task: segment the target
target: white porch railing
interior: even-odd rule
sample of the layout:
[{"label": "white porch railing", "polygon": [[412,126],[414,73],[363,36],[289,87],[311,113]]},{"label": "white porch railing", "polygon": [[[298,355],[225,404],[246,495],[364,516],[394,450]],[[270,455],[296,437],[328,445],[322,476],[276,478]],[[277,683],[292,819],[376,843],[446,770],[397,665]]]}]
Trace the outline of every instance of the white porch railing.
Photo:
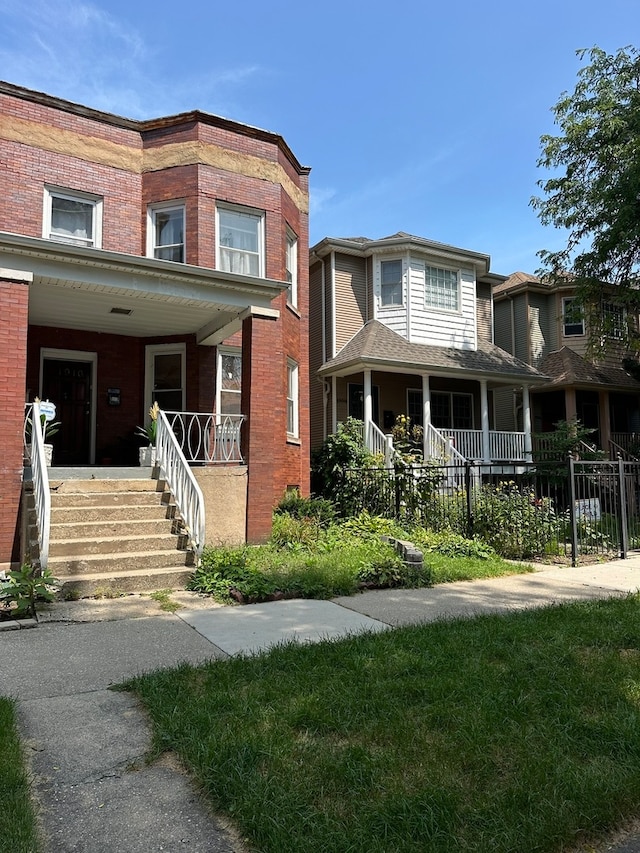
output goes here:
[{"label": "white porch railing", "polygon": [[173,431],[165,412],[161,410],[158,414],[156,441],[156,460],[160,468],[161,476],[166,482],[175,500],[177,510],[180,515],[190,543],[194,550],[198,562],[204,547],[206,533],[204,499],[202,492]]},{"label": "white porch railing", "polygon": [[525,432],[490,431],[489,435],[490,439],[490,455],[492,461],[522,461],[526,459],[525,440]]},{"label": "white porch railing", "polygon": [[245,415],[166,411],[165,415],[185,457],[190,462],[213,463],[243,463],[241,451],[241,428]]},{"label": "white porch railing", "polygon": [[465,462],[465,458],[453,444],[451,440],[431,424],[428,424],[425,433],[427,458],[439,460],[444,460],[445,464],[456,464]]},{"label": "white porch railing", "polygon": [[454,446],[464,459],[475,460],[482,460],[484,457],[482,443],[482,430],[477,430],[446,429],[441,431],[443,435],[450,438],[453,442]]},{"label": "white porch railing", "polygon": [[48,473],[45,456],[43,431],[41,423],[39,403],[34,402],[25,419],[25,441],[26,439],[26,424],[29,417],[31,421],[31,467],[37,531],[39,551],[39,567],[42,572],[48,567],[51,502]]}]

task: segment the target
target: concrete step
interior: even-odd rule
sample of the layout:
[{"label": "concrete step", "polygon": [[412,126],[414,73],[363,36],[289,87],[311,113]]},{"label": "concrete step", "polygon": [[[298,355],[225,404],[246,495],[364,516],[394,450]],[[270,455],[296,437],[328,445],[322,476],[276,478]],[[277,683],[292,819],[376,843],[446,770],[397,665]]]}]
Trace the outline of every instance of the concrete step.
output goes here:
[{"label": "concrete step", "polygon": [[58,592],[58,598],[65,600],[97,596],[116,596],[123,593],[152,591],[163,589],[184,589],[192,572],[188,570],[170,567],[163,569],[159,569],[149,572],[144,569],[139,570],[114,572],[107,576],[100,574],[85,574],[81,576],[63,579]]},{"label": "concrete step", "polygon": [[52,493],[61,494],[71,493],[114,492],[164,492],[165,480],[145,479],[76,479],[58,480],[50,478],[50,488]]},{"label": "concrete step", "polygon": [[157,505],[161,503],[166,493],[153,491],[114,492],[108,493],[97,491],[95,492],[63,492],[59,493],[51,492],[51,506],[58,508],[66,507],[111,506],[126,506]]},{"label": "concrete step", "polygon": [[50,557],[61,557],[74,558],[91,555],[99,555],[103,556],[114,555],[124,556],[131,553],[156,552],[167,550],[183,551],[187,544],[185,536],[179,536],[167,531],[156,535],[140,536],[106,536],[94,538],[81,538],[60,540],[56,539],[50,540],[49,553]]},{"label": "concrete step", "polygon": [[121,535],[142,536],[165,533],[169,530],[173,533],[177,533],[179,524],[176,519],[171,526],[163,513],[162,518],[148,519],[131,518],[126,521],[105,519],[100,521],[66,522],[51,524],[50,535],[50,541],[63,541],[84,538],[97,538]]},{"label": "concrete step", "polygon": [[123,505],[117,506],[63,507],[51,507],[51,524],[76,522],[115,521],[127,522],[133,518],[146,520],[162,518],[171,519],[175,513],[175,506],[171,504],[159,504],[136,506]]},{"label": "concrete step", "polygon": [[105,575],[109,576],[121,573],[143,572],[152,573],[157,570],[172,569],[176,570],[180,569],[184,570],[193,565],[193,553],[189,551],[179,551],[167,548],[155,551],[147,551],[113,554],[82,554],[71,557],[55,556],[49,558],[48,566],[53,576],[62,579],[66,579],[72,576],[77,576],[81,577],[88,574]]}]

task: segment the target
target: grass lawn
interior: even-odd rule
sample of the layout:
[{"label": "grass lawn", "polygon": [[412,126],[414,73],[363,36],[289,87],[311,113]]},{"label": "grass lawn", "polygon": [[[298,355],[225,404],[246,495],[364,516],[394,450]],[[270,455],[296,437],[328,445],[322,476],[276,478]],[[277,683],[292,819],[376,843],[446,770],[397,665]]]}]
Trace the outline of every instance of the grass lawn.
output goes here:
[{"label": "grass lawn", "polygon": [[30,798],[30,789],[16,728],[14,703],[0,696],[0,850],[15,853],[36,853],[40,850],[35,820]]},{"label": "grass lawn", "polygon": [[541,610],[414,627],[320,644],[282,646],[255,658],[242,657],[142,676],[128,683],[150,710],[156,751],[175,750],[190,768],[217,809],[229,815],[256,850],[266,853],[522,853],[561,851],[610,829],[640,810],[640,596],[566,605]]}]

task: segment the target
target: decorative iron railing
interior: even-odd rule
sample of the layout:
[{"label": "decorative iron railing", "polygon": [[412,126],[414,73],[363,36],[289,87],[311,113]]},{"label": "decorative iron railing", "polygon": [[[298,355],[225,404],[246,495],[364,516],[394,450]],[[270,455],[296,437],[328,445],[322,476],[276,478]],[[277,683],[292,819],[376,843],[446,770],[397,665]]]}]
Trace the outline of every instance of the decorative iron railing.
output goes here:
[{"label": "decorative iron railing", "polygon": [[166,411],[167,420],[187,461],[191,463],[243,463],[241,450],[241,428],[245,415]]},{"label": "decorative iron railing", "polygon": [[165,481],[175,501],[177,510],[182,520],[190,545],[193,549],[198,563],[204,547],[206,534],[204,496],[183,452],[166,413],[160,409],[157,420],[156,449],[156,461],[159,466],[161,476]]}]

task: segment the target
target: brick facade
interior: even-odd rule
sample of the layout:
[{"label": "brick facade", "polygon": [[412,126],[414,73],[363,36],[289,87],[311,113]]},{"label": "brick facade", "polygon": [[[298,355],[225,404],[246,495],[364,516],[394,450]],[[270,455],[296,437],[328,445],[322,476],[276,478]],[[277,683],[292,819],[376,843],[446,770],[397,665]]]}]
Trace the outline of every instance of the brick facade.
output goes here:
[{"label": "brick facade", "polygon": [[[135,274],[136,259],[147,256],[148,205],[177,201],[184,203],[186,264],[216,270],[216,207],[222,203],[243,206],[264,215],[264,279],[284,283],[287,227],[298,236],[298,305],[293,310],[282,291],[271,304],[280,313],[275,319],[249,318],[230,340],[243,351],[243,413],[247,416],[243,437],[247,451],[248,481],[247,540],[263,540],[270,529],[271,510],[287,486],[294,485],[309,493],[308,413],[308,169],[301,167],[280,136],[199,112],[141,122],[127,120],[7,84],[0,84],[0,172],[5,190],[0,197],[0,254],[3,258],[3,237],[17,234],[31,239],[34,276],[34,321],[22,340],[7,312],[25,312],[29,290],[24,283],[0,281],[0,401],[6,400],[0,415],[21,431],[23,403],[40,393],[43,352],[89,353],[97,367],[95,387],[90,389],[95,425],[94,463],[130,464],[136,449],[134,429],[145,417],[145,347],[152,344],[184,343],[186,355],[186,410],[212,412],[216,385],[216,346],[198,344],[200,329],[215,321],[215,312],[185,320],[189,300],[201,298],[188,287],[172,296],[183,334],[154,334],[144,316],[160,297],[151,292],[139,302],[138,284],[116,291],[134,305],[130,326],[121,332],[100,317],[110,310],[95,296],[95,312],[79,307],[109,286],[63,280],[69,268],[56,258],[52,272],[39,272],[37,240],[44,242],[45,188],[88,194],[102,199],[102,244],[94,249],[99,267],[103,252],[116,259],[123,256]],[[299,440],[286,442],[287,358],[299,364]],[[15,476],[21,465],[8,453],[3,461],[13,469],[10,502],[16,509],[6,514],[0,542],[0,563],[10,559],[9,539],[15,530],[18,505]],[[78,292],[78,316],[84,309],[86,321],[76,318],[76,301],[69,301],[68,321],[47,322],[47,301],[69,295],[70,288]],[[232,274],[227,312],[245,315],[252,301],[239,305]],[[155,276],[159,293],[166,285],[161,270],[142,265],[141,274]],[[109,405],[108,389],[120,391],[120,405]],[[20,262],[29,273],[28,252],[20,252]],[[69,262],[88,265],[84,255]]]}]

